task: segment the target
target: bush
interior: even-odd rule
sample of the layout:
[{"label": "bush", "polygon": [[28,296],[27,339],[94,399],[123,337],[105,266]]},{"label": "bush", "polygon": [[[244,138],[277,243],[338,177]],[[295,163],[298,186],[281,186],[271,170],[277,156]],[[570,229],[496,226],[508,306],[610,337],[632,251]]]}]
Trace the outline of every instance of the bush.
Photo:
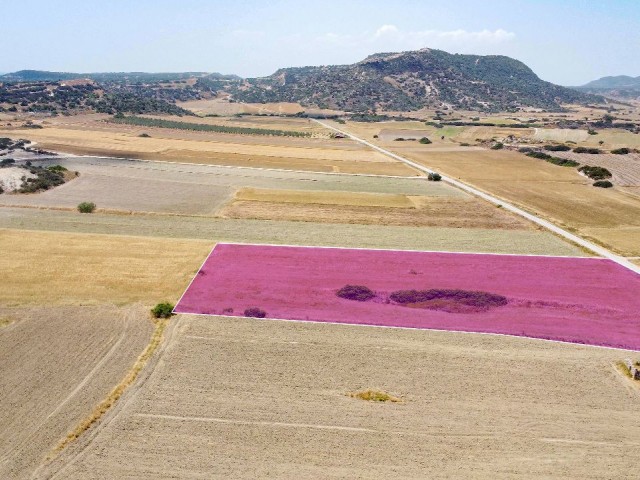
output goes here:
[{"label": "bush", "polygon": [[419,141],[419,143],[424,144],[430,144],[433,142],[428,138],[426,137],[422,137]]},{"label": "bush", "polygon": [[566,145],[545,145],[543,148],[548,151],[570,151],[571,149],[572,148]]},{"label": "bush", "polygon": [[48,169],[48,170],[53,172],[60,173],[68,171],[67,168],[64,167],[60,165],[53,165],[46,168]]},{"label": "bush", "polygon": [[150,138],[151,136],[149,134],[145,133],[142,133],[138,136],[141,138]]},{"label": "bush", "polygon": [[611,151],[612,154],[623,155],[629,154],[630,153],[630,149],[628,148],[619,148]]},{"label": "bush", "polygon": [[590,135],[595,135],[599,134],[594,130],[592,129],[588,129],[587,133]]},{"label": "bush", "polygon": [[0,161],[0,168],[11,165],[15,164],[15,160],[11,158],[7,158]]},{"label": "bush", "polygon": [[168,302],[158,303],[155,307],[154,306],[151,310],[152,315],[156,318],[170,318],[173,314],[174,305]]},{"label": "bush", "polygon": [[436,172],[433,172],[428,174],[428,181],[441,181],[442,178],[440,174]]},{"label": "bush", "polygon": [[602,153],[600,149],[596,148],[578,147],[577,147],[573,149],[574,154],[575,153],[598,154]]},{"label": "bush", "polygon": [[401,137],[397,137],[399,138],[395,138],[394,141],[405,141],[405,138]]},{"label": "bush", "polygon": [[372,290],[365,286],[357,285],[347,285],[336,291],[336,295],[341,298],[358,301],[367,301],[375,297],[375,294]]},{"label": "bush", "polygon": [[91,202],[81,202],[77,207],[78,211],[81,213],[92,213],[95,211],[96,207],[95,203]]},{"label": "bush", "polygon": [[501,295],[478,291],[470,291],[454,289],[432,289],[428,290],[402,290],[394,292],[389,296],[390,300],[400,304],[412,304],[426,302],[433,300],[451,300],[464,305],[476,307],[486,308],[506,305],[508,302],[507,298]]},{"label": "bush", "polygon": [[613,187],[613,185],[610,181],[606,180],[601,180],[594,182],[593,185],[595,187],[605,188],[609,188]]},{"label": "bush", "polygon": [[586,165],[579,168],[578,170],[583,173],[588,177],[594,180],[603,180],[611,177],[612,175],[610,171],[603,167]]},{"label": "bush", "polygon": [[504,144],[500,142],[497,143],[490,148],[493,150],[497,150],[502,149],[504,148]]},{"label": "bush", "polygon": [[257,307],[251,307],[244,310],[244,316],[246,317],[259,318],[265,318],[267,313],[263,310]]}]

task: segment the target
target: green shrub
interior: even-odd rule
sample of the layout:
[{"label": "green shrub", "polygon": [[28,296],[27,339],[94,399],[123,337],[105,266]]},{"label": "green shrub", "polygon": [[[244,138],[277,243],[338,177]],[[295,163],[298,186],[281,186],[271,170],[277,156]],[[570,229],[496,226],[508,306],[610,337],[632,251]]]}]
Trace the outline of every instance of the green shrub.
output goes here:
[{"label": "green shrub", "polygon": [[340,289],[336,291],[336,296],[350,300],[361,301],[361,302],[369,300],[375,297],[375,294],[372,290],[365,286],[357,285],[346,285]]},{"label": "green shrub", "polygon": [[601,180],[594,182],[593,185],[595,187],[605,188],[609,188],[613,187],[613,185],[610,181],[606,180]]},{"label": "green shrub", "polygon": [[145,133],[142,133],[138,136],[141,138],[150,138],[151,136],[149,134]]},{"label": "green shrub", "polygon": [[594,180],[603,180],[611,177],[612,176],[611,172],[607,169],[603,167],[595,166],[584,165],[577,170],[583,173],[588,177]]},{"label": "green shrub", "polygon": [[429,173],[427,178],[429,182],[430,181],[441,181],[442,178],[440,174],[436,172],[431,172],[433,173]]},{"label": "green shrub", "polygon": [[154,306],[151,310],[152,315],[156,318],[170,318],[173,314],[174,305],[168,302],[158,303],[155,307]]},{"label": "green shrub", "polygon": [[630,153],[630,149],[628,148],[619,148],[611,151],[612,154],[623,155],[629,154]]},{"label": "green shrub", "polygon": [[575,153],[598,154],[602,153],[600,149],[596,148],[578,147],[577,147],[573,149],[574,154]]},{"label": "green shrub", "polygon": [[395,138],[394,141],[405,141],[405,138],[401,137],[397,137],[399,138]]},{"label": "green shrub", "polygon": [[60,165],[53,165],[46,168],[48,169],[48,170],[53,172],[60,173],[68,171],[67,168],[64,167]]},{"label": "green shrub", "polygon": [[545,145],[543,148],[548,151],[570,151],[571,149],[572,148],[566,145]]},{"label": "green shrub", "polygon": [[490,148],[493,150],[497,150],[502,149],[504,148],[504,144],[500,142],[499,142],[495,144]]},{"label": "green shrub", "polygon": [[430,144],[433,142],[428,138],[426,137],[422,137],[419,141],[419,143],[424,144]]},{"label": "green shrub", "polygon": [[263,310],[257,307],[251,307],[244,310],[244,317],[261,318],[265,318],[267,313]]},{"label": "green shrub", "polygon": [[92,213],[95,211],[96,207],[95,203],[91,202],[81,202],[77,207],[78,211],[81,213]]}]

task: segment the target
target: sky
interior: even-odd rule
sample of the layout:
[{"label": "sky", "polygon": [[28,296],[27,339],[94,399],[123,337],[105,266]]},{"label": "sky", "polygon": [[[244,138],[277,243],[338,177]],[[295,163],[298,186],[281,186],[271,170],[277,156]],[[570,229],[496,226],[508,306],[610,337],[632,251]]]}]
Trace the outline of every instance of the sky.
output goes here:
[{"label": "sky", "polygon": [[505,55],[521,60],[543,79],[562,85],[579,85],[607,75],[640,75],[640,0],[508,0],[388,1],[226,0],[1,0],[3,22],[0,31],[0,73],[28,69],[75,72],[134,71],[164,72],[175,71],[196,71],[232,73],[247,77],[269,75],[281,67],[354,63],[373,53],[435,48],[454,53]]}]

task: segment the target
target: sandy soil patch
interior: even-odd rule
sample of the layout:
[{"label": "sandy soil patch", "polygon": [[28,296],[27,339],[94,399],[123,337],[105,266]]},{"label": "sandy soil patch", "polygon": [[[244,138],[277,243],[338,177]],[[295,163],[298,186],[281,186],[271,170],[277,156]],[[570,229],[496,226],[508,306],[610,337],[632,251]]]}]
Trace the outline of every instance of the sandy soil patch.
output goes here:
[{"label": "sandy soil patch", "polygon": [[0,251],[13,253],[0,256],[0,270],[5,273],[0,280],[0,305],[12,306],[25,305],[97,305],[106,303],[125,304],[141,301],[150,304],[179,298],[181,291],[210,250],[211,244],[207,242],[128,237],[89,235],[32,231],[27,235],[18,230],[0,230]]},{"label": "sandy soil patch", "polygon": [[149,341],[152,329],[147,310],[141,307],[118,308],[113,306],[97,307],[38,307],[27,309],[10,309],[0,306],[0,313],[17,319],[14,323],[0,331],[0,389],[3,393],[0,403],[0,476],[14,479],[31,478],[31,474],[55,446],[80,420],[88,415],[104,396],[120,381]]},{"label": "sandy soil patch", "polygon": [[20,188],[25,178],[35,178],[37,175],[32,174],[27,170],[17,167],[8,167],[6,168],[0,168],[0,186],[4,191],[6,193],[12,192]]},{"label": "sandy soil patch", "polygon": [[[51,468],[65,478],[168,477],[299,478],[303,477],[368,478],[412,478],[495,477],[634,478],[636,458],[628,453],[639,448],[640,429],[636,419],[638,396],[612,366],[625,352],[556,344],[541,341],[450,333],[252,320],[182,316],[160,362],[143,387],[91,443],[70,450]],[[402,403],[365,402],[349,397],[347,393],[368,388],[380,389],[402,398]]]}]

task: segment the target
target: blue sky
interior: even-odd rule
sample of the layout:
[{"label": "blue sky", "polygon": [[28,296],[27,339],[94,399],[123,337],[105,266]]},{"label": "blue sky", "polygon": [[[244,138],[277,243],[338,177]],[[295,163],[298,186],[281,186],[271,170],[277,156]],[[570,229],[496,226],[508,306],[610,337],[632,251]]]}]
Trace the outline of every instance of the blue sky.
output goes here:
[{"label": "blue sky", "polygon": [[425,47],[439,48],[450,52],[507,55],[525,62],[543,79],[565,85],[579,85],[606,75],[640,75],[640,0],[582,1],[577,0],[393,1],[272,0],[268,2],[200,0],[2,0],[3,21],[0,33],[0,71],[6,72],[24,69],[86,72],[107,71],[216,71],[247,76],[269,75],[279,67],[351,63],[377,52],[410,50]]}]

